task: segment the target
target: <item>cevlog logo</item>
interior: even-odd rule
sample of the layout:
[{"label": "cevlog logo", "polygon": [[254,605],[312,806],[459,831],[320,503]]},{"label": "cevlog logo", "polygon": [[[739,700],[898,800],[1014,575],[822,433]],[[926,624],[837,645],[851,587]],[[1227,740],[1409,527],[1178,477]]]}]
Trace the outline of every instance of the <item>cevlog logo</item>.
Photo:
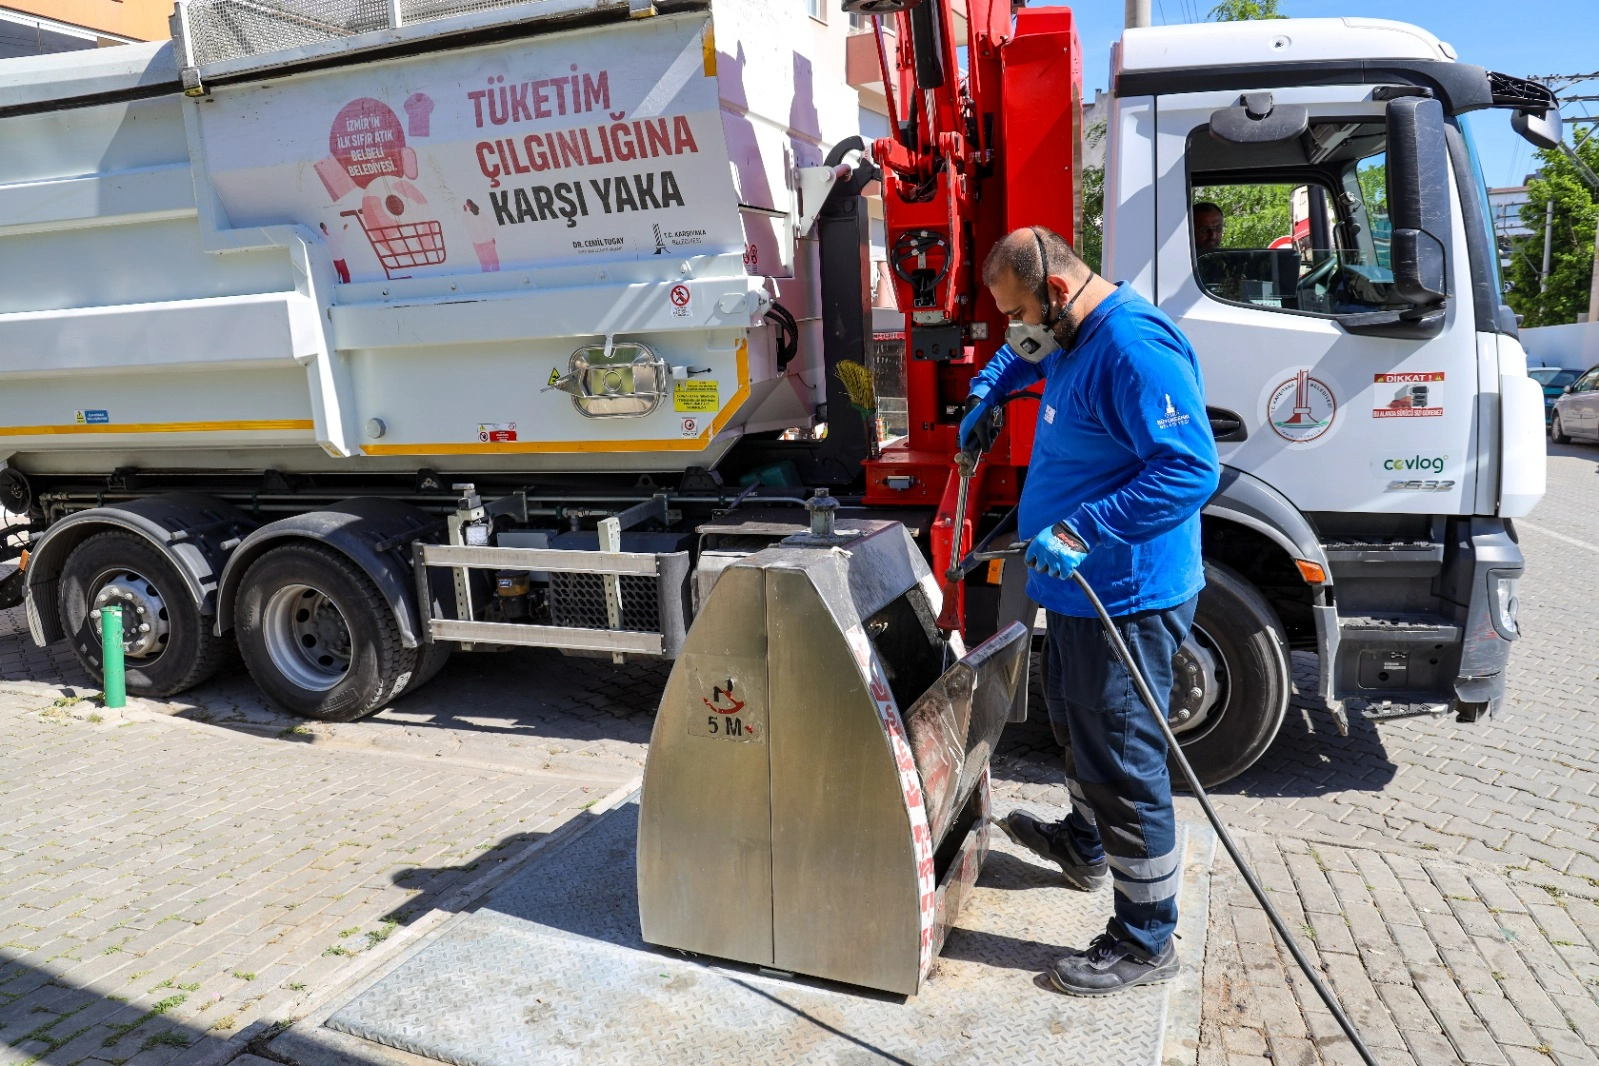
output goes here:
[{"label": "cevlog logo", "polygon": [[1449,456],[1429,456],[1415,455],[1411,457],[1396,457],[1373,460],[1373,472],[1381,476],[1391,478],[1432,476],[1443,475]]}]

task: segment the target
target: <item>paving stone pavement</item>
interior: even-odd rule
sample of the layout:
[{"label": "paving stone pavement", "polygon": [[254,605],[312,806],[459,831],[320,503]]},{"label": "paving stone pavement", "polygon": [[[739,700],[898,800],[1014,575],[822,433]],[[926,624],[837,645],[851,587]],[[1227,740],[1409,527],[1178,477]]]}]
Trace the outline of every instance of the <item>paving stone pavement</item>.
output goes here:
[{"label": "paving stone pavement", "polygon": [[[464,902],[470,886],[509,867],[551,833],[636,779],[662,671],[542,655],[459,657],[431,687],[372,720],[334,728],[303,723],[267,708],[238,673],[171,701],[130,700],[125,713],[105,710],[65,645],[34,649],[19,609],[0,614],[0,1063],[194,1063],[227,1061],[245,1042],[297,1017],[307,1002],[358,972],[385,946]],[[529,677],[554,677],[529,696]]]},{"label": "paving stone pavement", "polygon": [[[1384,1063],[1595,1063],[1599,1032],[1599,661],[1599,448],[1551,447],[1549,496],[1519,529],[1530,567],[1520,595],[1524,636],[1515,653],[1507,709],[1493,721],[1464,725],[1436,718],[1353,724],[1349,737],[1338,736],[1328,711],[1311,696],[1314,658],[1295,655],[1299,687],[1280,737],[1263,762],[1213,797],[1277,902]],[[0,880],[19,861],[45,886],[49,855],[101,857],[139,824],[152,842],[186,831],[184,809],[122,813],[122,743],[136,760],[158,758],[114,734],[183,736],[165,749],[169,767],[194,757],[216,777],[289,779],[312,763],[339,782],[371,777],[349,767],[382,766],[382,780],[435,771],[476,783],[479,806],[507,776],[535,774],[556,790],[584,780],[610,785],[638,771],[665,671],[528,652],[456,657],[434,684],[360,724],[306,726],[266,708],[242,675],[224,676],[175,701],[137,703],[132,725],[90,724],[53,701],[87,693],[86,679],[65,647],[33,649],[19,611],[0,613],[0,731],[38,729],[63,774],[106,806],[71,843],[46,844],[58,827],[18,828],[6,762],[0,760],[0,809],[9,819],[0,852]],[[1204,1066],[1356,1062],[1355,1056],[1269,929],[1236,873],[1221,857],[1214,884],[1198,1060]],[[1040,712],[1008,729],[995,764],[996,788],[1012,800],[1063,804],[1059,756]],[[121,897],[213,898],[135,859]],[[320,829],[338,824],[339,797],[327,782],[303,779],[308,802],[328,804]],[[238,1002],[243,981],[213,967],[218,1007]],[[29,919],[0,883],[0,923]],[[199,1009],[187,999],[137,1031],[143,1033]],[[191,861],[231,837],[186,837]],[[467,830],[468,812],[454,808],[460,842],[499,839]],[[59,1024],[68,1033],[111,1008],[101,1004]],[[293,1015],[295,1001],[263,1000],[256,1014]],[[149,1011],[169,989],[142,990],[132,1004]],[[179,1053],[159,1044],[137,1053],[140,1064]],[[445,806],[411,813],[415,825],[441,816]],[[374,897],[373,916],[393,913],[394,902]],[[76,904],[51,898],[72,885],[42,890],[51,907]],[[1198,820],[1198,806],[1183,798],[1179,816]],[[151,1038],[120,1041],[118,1059]],[[41,1061],[66,1064],[64,1044]],[[0,1042],[16,1042],[14,1026],[0,1029]],[[30,1031],[53,1011],[27,1015]],[[16,959],[17,949],[0,944],[0,959]],[[94,875],[117,888],[118,873]]]}]

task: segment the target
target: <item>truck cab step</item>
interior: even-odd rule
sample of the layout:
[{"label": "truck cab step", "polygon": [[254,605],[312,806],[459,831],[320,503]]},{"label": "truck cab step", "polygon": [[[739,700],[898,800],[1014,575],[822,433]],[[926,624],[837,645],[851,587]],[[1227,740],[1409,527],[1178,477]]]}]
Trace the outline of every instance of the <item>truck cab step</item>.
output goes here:
[{"label": "truck cab step", "polygon": [[1378,720],[1429,715],[1439,717],[1451,712],[1452,704],[1449,700],[1436,696],[1419,695],[1413,692],[1394,693],[1390,699],[1379,693],[1348,699],[1345,705],[1347,710],[1357,713],[1368,720]]},{"label": "truck cab step", "polygon": [[1364,640],[1377,639],[1399,643],[1456,643],[1461,637],[1461,627],[1443,616],[1424,613],[1372,613],[1363,615],[1340,616],[1338,620],[1339,630],[1344,637]]},{"label": "truck cab step", "polygon": [[1337,537],[1323,541],[1323,547],[1334,577],[1383,576],[1387,577],[1430,576],[1441,570],[1444,557],[1444,544],[1432,540],[1401,537],[1377,537],[1369,538]]}]

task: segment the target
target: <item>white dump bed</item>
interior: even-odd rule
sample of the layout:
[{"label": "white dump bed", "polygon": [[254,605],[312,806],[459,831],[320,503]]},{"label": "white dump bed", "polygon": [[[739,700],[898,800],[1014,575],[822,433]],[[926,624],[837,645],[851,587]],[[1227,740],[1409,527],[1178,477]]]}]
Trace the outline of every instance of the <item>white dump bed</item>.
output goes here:
[{"label": "white dump bed", "polygon": [[[81,69],[57,57],[0,64],[0,133],[13,148],[0,161],[0,268],[12,282],[0,296],[0,457],[26,471],[104,473],[119,467],[239,469],[666,470],[712,465],[742,432],[808,424],[822,392],[812,242],[795,239],[795,167],[820,164],[830,145],[856,132],[857,100],[844,81],[842,31],[806,18],[800,5],[743,0],[660,11],[615,5],[486,4],[411,26],[352,21],[285,43],[242,21],[263,5],[205,0],[179,6],[177,45],[105,49]],[[780,371],[767,311],[776,300],[801,321],[801,354]]]}]

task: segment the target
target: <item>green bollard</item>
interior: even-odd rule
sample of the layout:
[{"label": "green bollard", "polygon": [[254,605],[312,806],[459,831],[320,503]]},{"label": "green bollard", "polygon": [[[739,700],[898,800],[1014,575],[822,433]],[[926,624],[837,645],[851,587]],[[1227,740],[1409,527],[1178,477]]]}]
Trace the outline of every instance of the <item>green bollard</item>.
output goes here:
[{"label": "green bollard", "polygon": [[120,709],[124,707],[126,698],[124,652],[121,606],[107,606],[100,609],[103,668],[104,704],[109,709]]}]

